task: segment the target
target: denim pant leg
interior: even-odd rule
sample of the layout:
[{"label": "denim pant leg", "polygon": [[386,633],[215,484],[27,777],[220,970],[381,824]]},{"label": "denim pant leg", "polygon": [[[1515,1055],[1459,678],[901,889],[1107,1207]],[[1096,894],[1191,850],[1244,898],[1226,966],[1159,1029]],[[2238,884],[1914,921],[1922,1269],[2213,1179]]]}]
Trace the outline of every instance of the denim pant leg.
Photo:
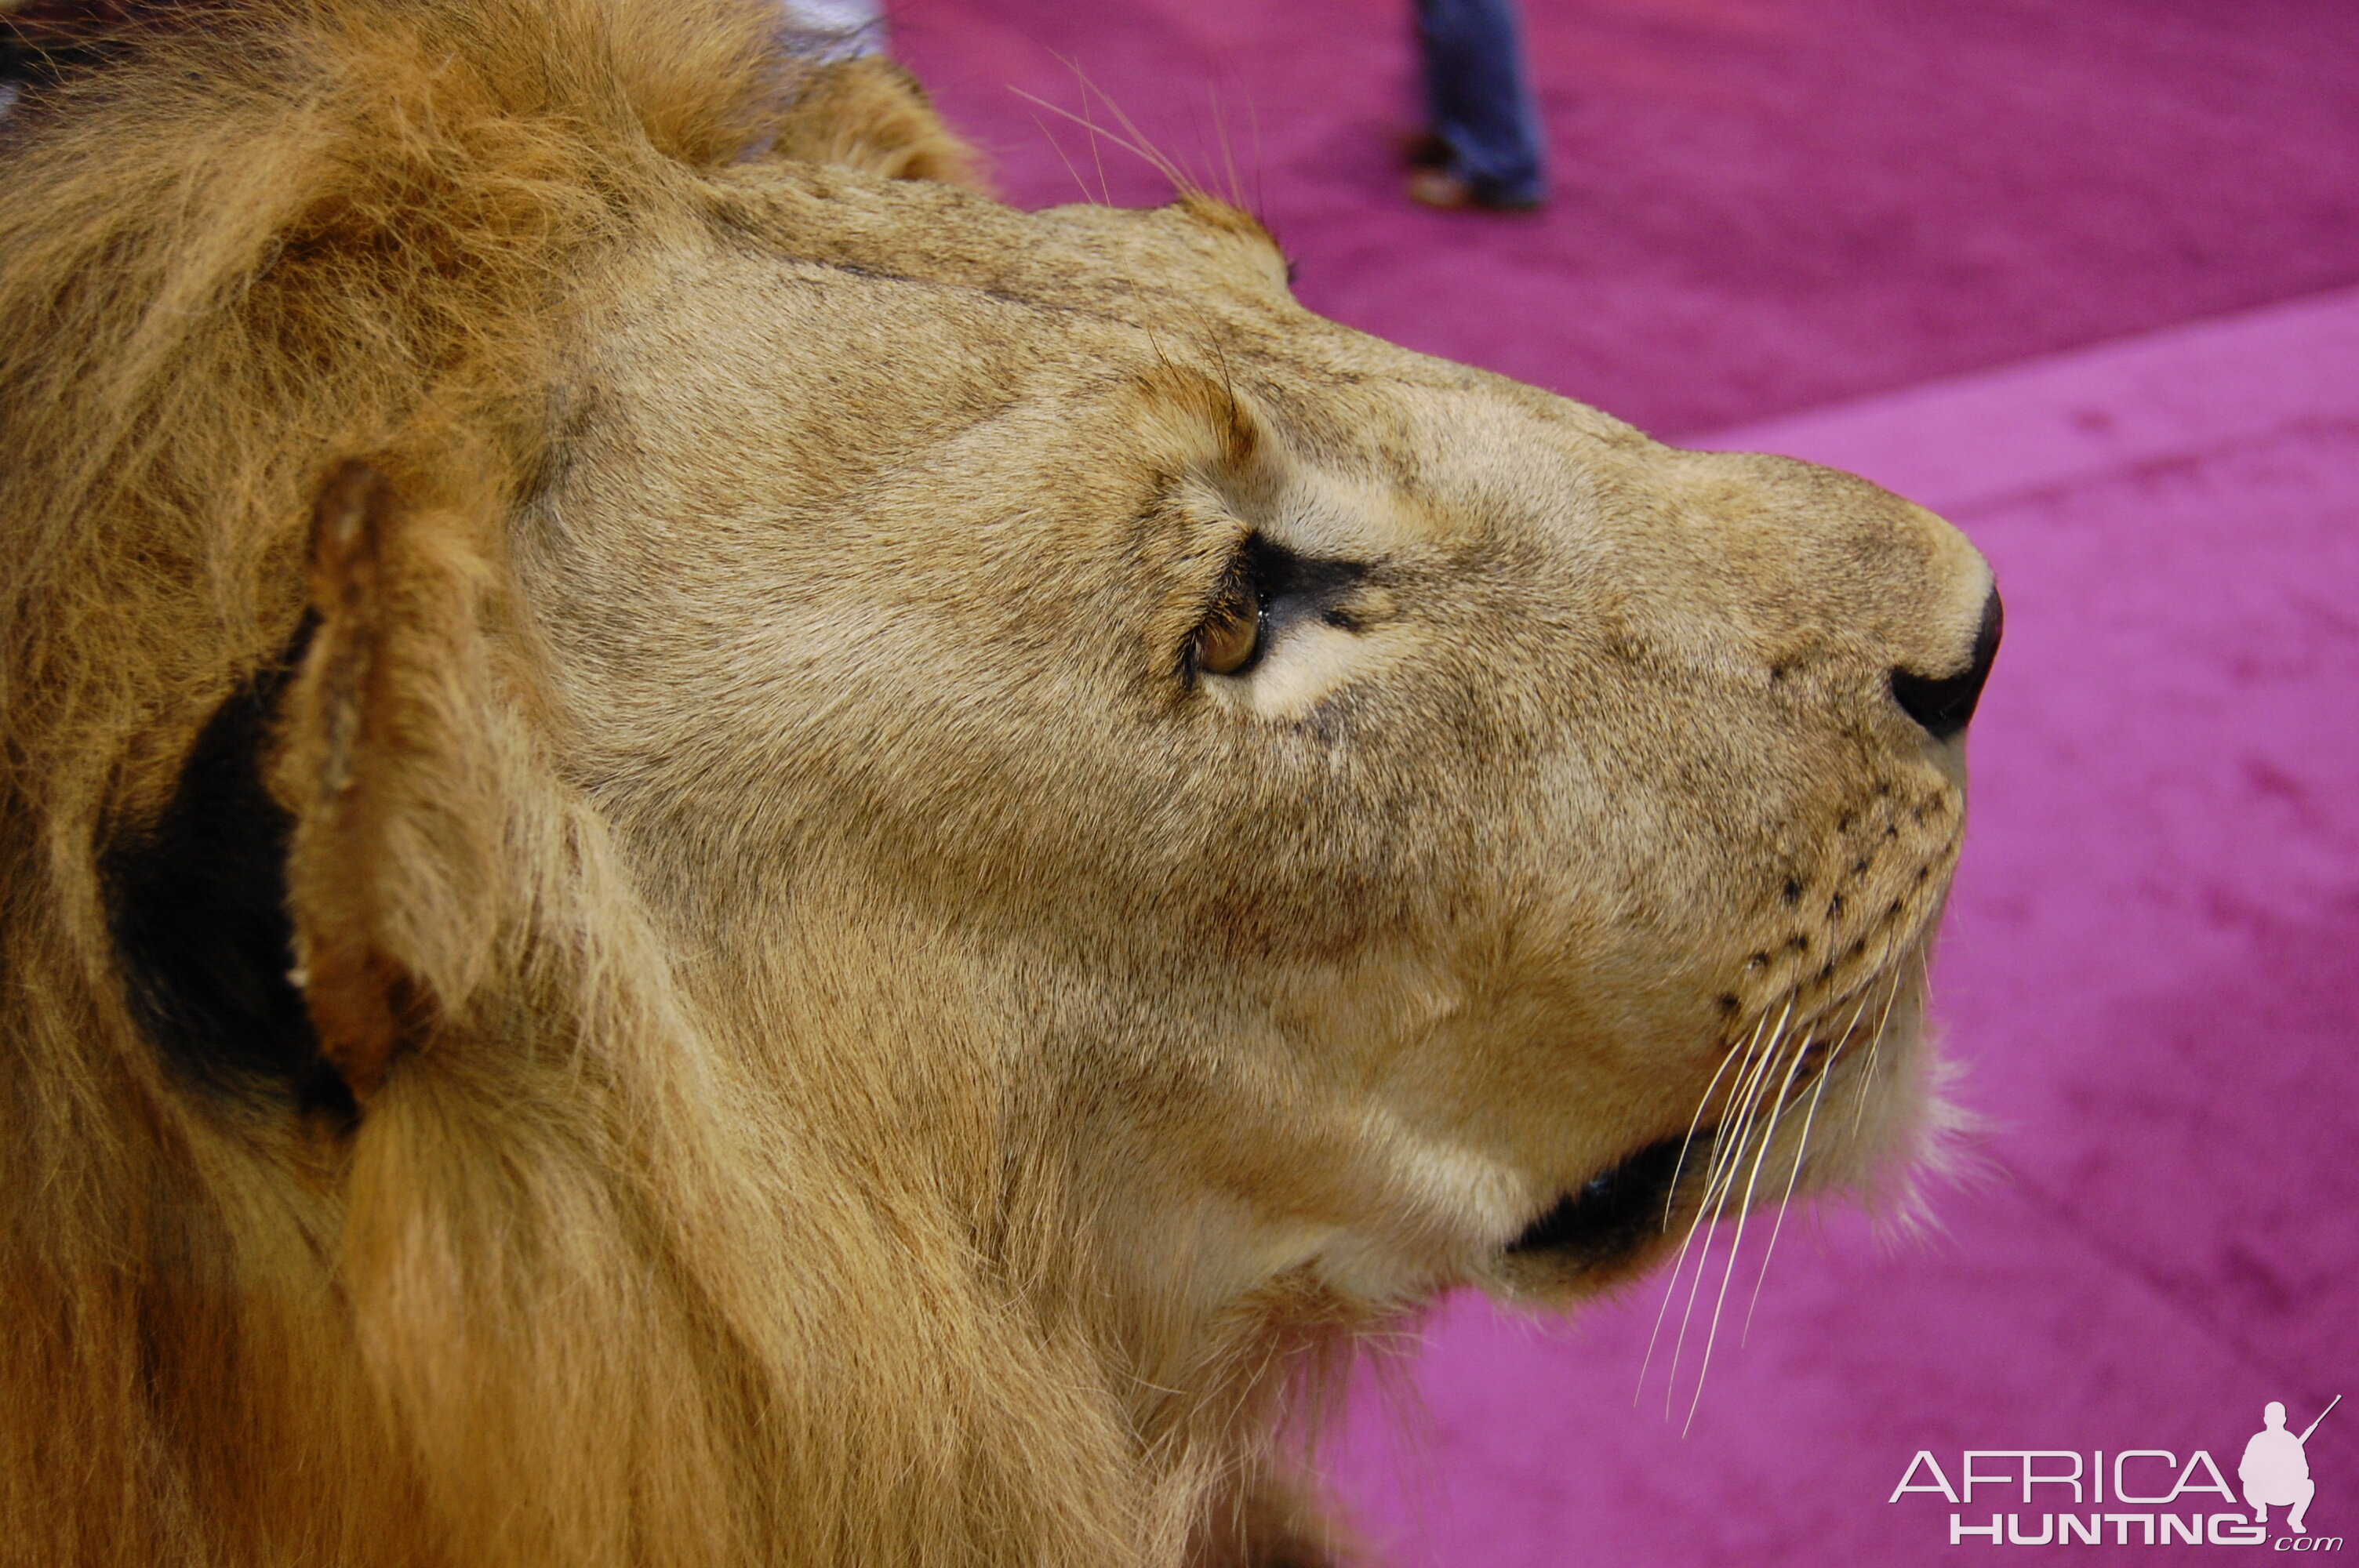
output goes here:
[{"label": "denim pant leg", "polygon": [[1417,0],[1416,11],[1430,129],[1451,152],[1452,170],[1485,199],[1509,202],[1537,201],[1546,194],[1538,122],[1525,62],[1515,0]]},{"label": "denim pant leg", "polygon": [[889,27],[880,0],[783,0],[789,36],[798,51],[826,61],[868,54],[890,54]]}]

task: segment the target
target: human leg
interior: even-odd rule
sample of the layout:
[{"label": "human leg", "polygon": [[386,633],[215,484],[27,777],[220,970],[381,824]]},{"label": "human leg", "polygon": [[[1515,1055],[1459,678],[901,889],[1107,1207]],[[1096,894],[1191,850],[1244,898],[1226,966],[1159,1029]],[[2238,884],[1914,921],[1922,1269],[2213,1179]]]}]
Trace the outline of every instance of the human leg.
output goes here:
[{"label": "human leg", "polygon": [[804,37],[806,46],[824,58],[841,58],[863,54],[889,52],[888,28],[881,0],[783,0],[790,28]]},{"label": "human leg", "polygon": [[1546,196],[1539,124],[1527,69],[1514,0],[1418,0],[1416,11],[1430,128],[1449,157],[1443,171],[1462,182],[1476,204],[1508,208],[1536,205]]}]

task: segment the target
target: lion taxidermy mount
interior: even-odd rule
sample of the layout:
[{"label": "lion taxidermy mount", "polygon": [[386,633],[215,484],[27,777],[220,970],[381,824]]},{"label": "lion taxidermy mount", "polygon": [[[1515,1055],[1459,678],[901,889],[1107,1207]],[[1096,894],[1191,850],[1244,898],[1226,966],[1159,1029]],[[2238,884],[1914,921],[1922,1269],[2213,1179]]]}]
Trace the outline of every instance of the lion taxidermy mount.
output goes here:
[{"label": "lion taxidermy mount", "polygon": [[1789,1190],[1898,1194],[1946,1119],[1922,1025],[1924,961],[1962,831],[1962,733],[1998,633],[1991,573],[1958,532],[1860,480],[1776,458],[1678,451],[1569,400],[1388,346],[1305,312],[1263,227],[1201,192],[1156,211],[1004,207],[898,70],[783,57],[769,8],[706,0],[295,0],[211,11],[26,100],[0,141],[0,1560],[47,1564],[1278,1565],[1347,1560],[1298,1461],[1356,1346],[1459,1286],[1564,1304],[1635,1276],[1703,1219]]}]

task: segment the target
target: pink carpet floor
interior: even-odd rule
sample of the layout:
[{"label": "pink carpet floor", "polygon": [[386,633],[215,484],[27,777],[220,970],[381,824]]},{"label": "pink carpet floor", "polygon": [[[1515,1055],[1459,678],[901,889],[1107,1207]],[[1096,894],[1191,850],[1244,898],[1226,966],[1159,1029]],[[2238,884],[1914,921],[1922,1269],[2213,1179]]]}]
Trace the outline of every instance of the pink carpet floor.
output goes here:
[{"label": "pink carpet floor", "polygon": [[[1367,1399],[1327,1461],[1367,1530],[1397,1565],[1904,1564],[1963,1559],[1948,1529],[2012,1510],[2029,1532],[2063,1496],[1887,1498],[1920,1448],[1957,1480],[1961,1450],[2208,1451],[2229,1476],[2268,1399],[2302,1423],[2359,1380],[2359,6],[2333,0],[1527,0],[1560,198],[1535,221],[1424,214],[1399,201],[1387,147],[1408,123],[1402,7],[1372,0],[908,0],[895,11],[901,49],[1024,201],[1163,199],[1151,172],[1009,89],[1080,113],[1086,77],[1165,150],[1225,185],[1224,137],[1243,190],[1300,263],[1305,301],[1355,326],[1586,398],[1674,439],[1796,454],[1860,471],[1945,512],[1986,550],[2007,593],[2008,639],[1973,732],[1974,818],[1935,979],[1963,1100],[1988,1119],[1982,1180],[1933,1195],[1941,1236],[1884,1241],[1841,1210],[1782,1238],[1746,1344],[1721,1346],[1691,1429],[1635,1393],[1658,1286],[1562,1324],[1523,1324],[1462,1299],[1433,1323],[1406,1425]],[[2315,1530],[2359,1539],[2359,1402],[2345,1402],[2310,1440]],[[2035,1553],[2130,1563],[2255,1550],[2115,1543]],[[2165,1512],[2230,1508],[2191,1492]]]},{"label": "pink carpet floor", "polygon": [[997,157],[1004,189],[1024,206],[1098,197],[1147,204],[1169,197],[1152,168],[1056,113],[1085,113],[1109,125],[1106,98],[1162,151],[1223,189],[1233,162],[1245,195],[1300,264],[1300,296],[1314,309],[1419,349],[1489,367],[1606,407],[1658,435],[1698,431],[2359,282],[2359,4],[2316,0],[1525,0],[1559,199],[1545,215],[1517,222],[1421,212],[1401,201],[1391,149],[1412,124],[1406,0],[892,0],[898,47],[956,122]]}]

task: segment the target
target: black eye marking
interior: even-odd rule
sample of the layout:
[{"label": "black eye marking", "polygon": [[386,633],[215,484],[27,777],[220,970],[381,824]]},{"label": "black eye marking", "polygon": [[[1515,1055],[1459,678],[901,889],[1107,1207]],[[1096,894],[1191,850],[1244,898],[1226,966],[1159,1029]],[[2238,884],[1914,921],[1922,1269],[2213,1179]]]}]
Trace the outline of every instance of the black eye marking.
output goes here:
[{"label": "black eye marking", "polygon": [[[1302,555],[1256,534],[1245,541],[1207,602],[1191,651],[1191,664],[1198,672],[1247,675],[1291,629],[1313,621],[1357,633],[1364,624],[1349,604],[1356,590],[1373,575],[1369,563]],[[1249,654],[1223,669],[1206,655],[1215,643],[1231,652],[1235,644],[1226,637],[1247,613],[1253,616],[1254,641]]]},{"label": "black eye marking", "polygon": [[1261,598],[1268,631],[1275,634],[1296,623],[1313,619],[1349,631],[1358,631],[1362,623],[1348,604],[1355,590],[1369,579],[1372,571],[1368,563],[1301,555],[1256,535],[1247,541],[1243,553],[1248,572]]}]

